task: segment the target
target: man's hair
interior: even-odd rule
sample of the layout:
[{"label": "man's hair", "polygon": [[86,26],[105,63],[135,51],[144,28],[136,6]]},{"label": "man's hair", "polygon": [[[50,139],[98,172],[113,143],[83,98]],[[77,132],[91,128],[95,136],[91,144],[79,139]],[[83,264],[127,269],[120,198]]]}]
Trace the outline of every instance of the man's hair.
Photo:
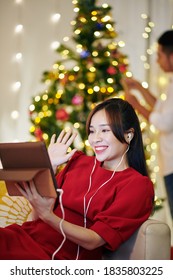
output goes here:
[{"label": "man's hair", "polygon": [[173,29],[171,30],[169,30],[163,33],[158,39],[158,44],[162,46],[162,48],[163,52],[167,54],[168,55],[172,54],[173,52]]}]

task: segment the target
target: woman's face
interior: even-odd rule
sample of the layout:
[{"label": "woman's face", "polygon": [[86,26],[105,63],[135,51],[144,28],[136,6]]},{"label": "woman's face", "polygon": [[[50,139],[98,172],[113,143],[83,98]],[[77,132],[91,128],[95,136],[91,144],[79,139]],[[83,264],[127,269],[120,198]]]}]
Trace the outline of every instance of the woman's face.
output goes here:
[{"label": "woman's face", "polygon": [[[120,161],[127,148],[127,144],[125,143],[121,143],[114,135],[112,131],[108,122],[105,110],[104,109],[95,113],[92,118],[91,121],[89,129],[89,135],[88,139],[91,146],[95,153],[96,157],[98,161],[103,162],[103,166],[108,169],[110,170],[114,170],[116,168]],[[122,163],[122,164],[118,170],[122,170],[126,168],[127,168],[126,156],[125,159]]]}]

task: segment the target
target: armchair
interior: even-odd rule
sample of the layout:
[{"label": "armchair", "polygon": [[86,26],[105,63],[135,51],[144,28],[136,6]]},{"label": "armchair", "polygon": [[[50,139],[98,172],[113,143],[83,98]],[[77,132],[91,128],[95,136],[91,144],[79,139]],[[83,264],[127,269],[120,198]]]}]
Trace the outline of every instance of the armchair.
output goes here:
[{"label": "armchair", "polygon": [[104,252],[103,259],[106,260],[163,260],[169,260],[171,253],[171,235],[169,226],[166,223],[152,219],[147,219],[149,220],[145,221],[135,233],[115,251],[113,252],[107,250]]}]

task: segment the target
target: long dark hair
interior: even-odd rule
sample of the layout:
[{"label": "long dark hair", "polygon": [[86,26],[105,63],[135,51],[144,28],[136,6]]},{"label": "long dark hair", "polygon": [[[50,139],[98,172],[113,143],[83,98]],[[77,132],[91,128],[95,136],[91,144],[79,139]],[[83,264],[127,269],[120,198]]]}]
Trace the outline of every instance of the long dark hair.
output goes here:
[{"label": "long dark hair", "polygon": [[87,120],[86,127],[87,133],[89,136],[89,129],[92,117],[97,112],[104,109],[106,113],[112,131],[116,138],[122,143],[126,143],[128,144],[125,138],[125,134],[132,130],[133,130],[134,134],[133,138],[130,143],[130,147],[127,153],[127,158],[129,166],[135,169],[143,175],[148,176],[148,172],[147,170],[143,143],[142,139],[142,135],[138,118],[135,111],[131,105],[126,101],[120,98],[112,98],[104,101],[96,106],[90,113]]}]

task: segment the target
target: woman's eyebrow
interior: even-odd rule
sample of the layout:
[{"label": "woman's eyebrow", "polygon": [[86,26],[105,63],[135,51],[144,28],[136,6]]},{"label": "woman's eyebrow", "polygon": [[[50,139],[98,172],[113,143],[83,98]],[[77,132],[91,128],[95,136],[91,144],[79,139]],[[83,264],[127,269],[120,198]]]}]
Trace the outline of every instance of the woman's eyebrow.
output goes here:
[{"label": "woman's eyebrow", "polygon": [[[99,124],[100,127],[105,127],[106,126],[110,127],[110,125],[108,124]],[[91,128],[95,126],[91,125],[89,127]]]}]

